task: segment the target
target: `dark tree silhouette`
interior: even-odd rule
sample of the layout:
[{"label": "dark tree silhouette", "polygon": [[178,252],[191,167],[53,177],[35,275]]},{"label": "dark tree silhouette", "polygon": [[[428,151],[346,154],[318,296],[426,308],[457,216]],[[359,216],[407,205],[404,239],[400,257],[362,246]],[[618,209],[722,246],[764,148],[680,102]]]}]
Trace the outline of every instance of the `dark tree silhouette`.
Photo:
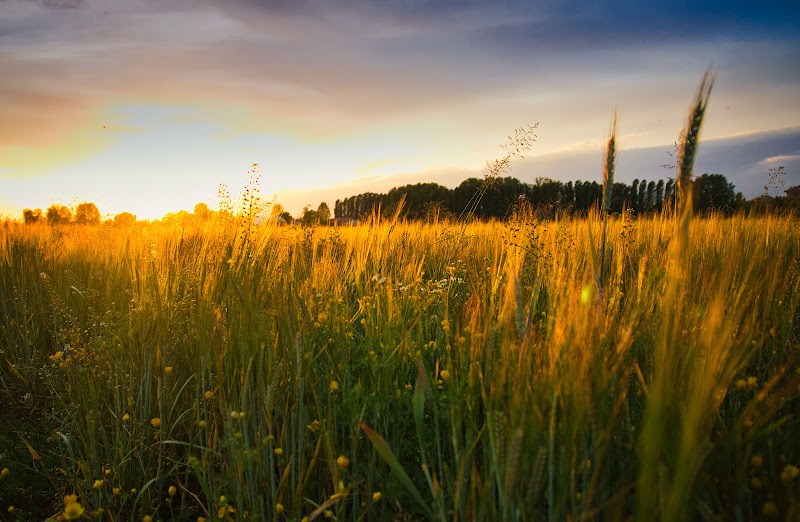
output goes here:
[{"label": "dark tree silhouette", "polygon": [[42,210],[38,208],[34,210],[28,208],[23,210],[23,218],[25,224],[34,224],[40,221],[42,217]]},{"label": "dark tree silhouette", "polygon": [[75,223],[83,225],[96,225],[100,223],[100,211],[94,203],[85,202],[78,205],[75,212]]},{"label": "dark tree silhouette", "polygon": [[46,210],[46,218],[49,225],[61,225],[70,223],[72,219],[72,213],[70,209],[63,205],[57,205],[53,204]]}]

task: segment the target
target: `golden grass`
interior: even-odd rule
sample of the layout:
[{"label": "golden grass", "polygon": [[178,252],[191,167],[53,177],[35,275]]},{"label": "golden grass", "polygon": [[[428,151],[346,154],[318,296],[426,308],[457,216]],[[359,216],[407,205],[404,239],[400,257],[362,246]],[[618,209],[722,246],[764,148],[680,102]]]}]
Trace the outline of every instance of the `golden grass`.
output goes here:
[{"label": "golden grass", "polygon": [[25,505],[14,482],[30,476],[54,501],[37,512],[40,518],[71,510],[117,518],[252,519],[331,517],[368,520],[423,517],[465,520],[524,519],[620,519],[639,513],[672,520],[710,517],[753,519],[773,510],[780,517],[797,516],[798,483],[789,466],[799,465],[798,385],[797,354],[800,236],[795,219],[716,217],[692,220],[679,274],[671,256],[678,223],[670,217],[607,221],[607,271],[600,300],[595,285],[592,237],[599,237],[600,216],[543,222],[524,212],[509,222],[428,225],[376,220],[362,227],[301,229],[261,225],[243,232],[237,222],[209,222],[185,230],[142,224],[129,233],[110,227],[7,226],[0,231],[0,375],[5,419],[28,442],[32,415],[50,442],[30,445],[40,458],[2,451],[0,466],[10,471],[0,482],[0,508]]}]

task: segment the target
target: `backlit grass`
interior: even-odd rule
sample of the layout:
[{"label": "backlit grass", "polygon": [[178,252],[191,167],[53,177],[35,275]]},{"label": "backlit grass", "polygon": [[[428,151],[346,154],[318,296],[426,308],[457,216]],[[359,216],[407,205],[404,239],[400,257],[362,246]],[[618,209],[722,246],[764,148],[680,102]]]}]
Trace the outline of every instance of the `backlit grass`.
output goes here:
[{"label": "backlit grass", "polygon": [[621,520],[636,514],[672,520],[790,518],[799,516],[800,397],[798,365],[800,228],[794,218],[693,218],[676,258],[677,219],[660,216],[645,219],[611,218],[607,224],[602,293],[598,292],[601,217],[540,221],[524,211],[506,223],[420,224],[375,220],[361,227],[302,229],[217,220],[181,230],[139,223],[132,228],[5,225],[0,231],[0,425],[0,514],[9,519],[63,518],[216,520],[333,518],[341,520],[445,519],[450,520]]}]

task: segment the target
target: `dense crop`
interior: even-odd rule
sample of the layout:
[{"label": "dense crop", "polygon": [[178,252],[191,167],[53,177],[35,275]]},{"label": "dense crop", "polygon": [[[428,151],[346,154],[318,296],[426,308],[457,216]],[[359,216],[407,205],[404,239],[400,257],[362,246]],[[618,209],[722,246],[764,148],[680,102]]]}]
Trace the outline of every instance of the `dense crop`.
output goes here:
[{"label": "dense crop", "polygon": [[750,520],[772,515],[782,518],[799,517],[800,377],[797,354],[800,325],[800,229],[793,218],[712,217],[692,220],[677,249],[678,222],[670,216],[609,219],[602,282],[599,257],[602,222],[598,216],[540,221],[523,210],[507,222],[415,224],[376,220],[360,227],[303,229],[212,220],[193,228],[17,225],[0,228],[0,469],[0,510],[11,520],[54,516],[110,519],[303,519],[374,520],[426,518],[456,520],[622,520],[632,515],[676,520],[713,518]]}]

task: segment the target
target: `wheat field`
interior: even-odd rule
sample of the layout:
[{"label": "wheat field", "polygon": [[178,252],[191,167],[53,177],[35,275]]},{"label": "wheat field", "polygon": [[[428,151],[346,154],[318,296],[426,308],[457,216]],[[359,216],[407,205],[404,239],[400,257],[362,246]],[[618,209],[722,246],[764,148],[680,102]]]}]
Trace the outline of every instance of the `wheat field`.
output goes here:
[{"label": "wheat field", "polygon": [[219,219],[177,229],[139,222],[131,227],[27,226],[8,222],[0,231],[0,469],[0,512],[5,519],[188,520],[626,520],[743,520],[800,518],[800,453],[798,335],[800,328],[800,229],[794,217],[719,217],[693,218],[681,242],[682,224],[670,214],[634,220],[625,215],[608,219],[603,261],[599,258],[603,225],[599,215],[541,220],[523,209],[507,221],[414,223],[376,217],[359,227],[305,229]]}]

